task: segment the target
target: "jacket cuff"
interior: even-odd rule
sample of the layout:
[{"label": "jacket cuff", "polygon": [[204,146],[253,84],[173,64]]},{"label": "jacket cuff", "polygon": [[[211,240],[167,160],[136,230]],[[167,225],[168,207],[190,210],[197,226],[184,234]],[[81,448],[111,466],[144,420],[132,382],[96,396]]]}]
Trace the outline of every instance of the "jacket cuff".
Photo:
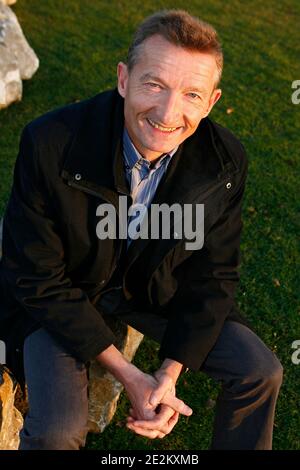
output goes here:
[{"label": "jacket cuff", "polygon": [[196,341],[192,343],[183,343],[179,345],[174,343],[171,341],[163,341],[159,350],[158,355],[161,360],[168,358],[175,360],[183,364],[184,366],[179,377],[184,373],[188,371],[189,369],[193,371],[199,371],[209,352],[206,347],[201,346],[201,341]]},{"label": "jacket cuff", "polygon": [[111,345],[116,342],[116,338],[114,334],[110,333],[112,334],[107,334],[105,338],[99,334],[92,339],[85,347],[75,351],[74,354],[79,360],[83,362],[87,362],[91,360],[96,358],[100,353],[106,349]]}]

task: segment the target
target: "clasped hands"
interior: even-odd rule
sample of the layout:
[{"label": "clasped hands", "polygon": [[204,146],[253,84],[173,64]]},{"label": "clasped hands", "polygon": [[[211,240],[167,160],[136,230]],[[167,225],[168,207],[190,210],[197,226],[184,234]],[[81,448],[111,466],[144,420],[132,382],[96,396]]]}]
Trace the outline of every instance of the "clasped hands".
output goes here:
[{"label": "clasped hands", "polygon": [[187,416],[192,414],[193,410],[181,400],[176,397],[175,390],[175,384],[171,376],[163,370],[160,369],[152,375],[141,372],[138,383],[134,383],[129,387],[125,387],[132,406],[129,411],[130,415],[126,420],[126,427],[138,434],[153,439],[158,438],[162,438],[171,432],[178,421],[180,414]]}]

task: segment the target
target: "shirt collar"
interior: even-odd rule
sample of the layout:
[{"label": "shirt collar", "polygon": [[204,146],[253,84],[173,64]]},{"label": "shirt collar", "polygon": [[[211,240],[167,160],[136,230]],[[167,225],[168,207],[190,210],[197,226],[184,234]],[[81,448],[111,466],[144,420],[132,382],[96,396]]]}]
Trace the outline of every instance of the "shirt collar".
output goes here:
[{"label": "shirt collar", "polygon": [[[126,169],[130,171],[135,165],[139,169],[142,167],[150,169],[151,162],[144,158],[139,152],[134,145],[132,141],[129,136],[127,129],[124,126],[123,137],[123,148],[125,161]],[[162,164],[168,162],[178,149],[178,145],[170,152],[162,155],[152,168],[155,169],[159,168]]]}]

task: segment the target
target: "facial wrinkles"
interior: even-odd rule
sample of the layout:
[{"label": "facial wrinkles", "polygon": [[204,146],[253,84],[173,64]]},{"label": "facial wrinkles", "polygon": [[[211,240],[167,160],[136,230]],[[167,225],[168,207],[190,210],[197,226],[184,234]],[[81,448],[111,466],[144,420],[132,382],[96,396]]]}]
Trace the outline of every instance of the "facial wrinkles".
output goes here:
[{"label": "facial wrinkles", "polygon": [[[191,70],[181,69],[168,61],[159,64],[155,61],[150,61],[148,67],[143,69],[143,73],[140,76],[145,74],[145,70],[151,71],[151,76],[160,78],[160,80],[150,78],[142,83],[138,81],[136,90],[143,96],[145,90],[146,82],[152,81],[162,86],[162,91],[155,90],[153,91],[149,90],[149,95],[150,99],[149,103],[153,105],[153,110],[148,116],[156,122],[156,124],[166,127],[189,127],[193,126],[199,122],[200,118],[199,114],[203,109],[209,96],[206,91],[207,87],[203,82],[206,77],[205,72],[198,73]],[[189,100],[184,94],[188,92],[193,92],[197,94],[198,98]]]},{"label": "facial wrinkles", "polygon": [[[151,75],[155,78],[149,78],[148,82],[152,81],[161,85],[163,89],[171,90],[178,93],[185,94],[194,92],[202,99],[207,96],[206,88],[204,83],[205,77],[204,75],[202,80],[199,78],[201,74],[195,74],[186,70],[187,69],[181,70],[174,68],[168,70],[160,67]],[[150,68],[154,71],[154,66]],[[146,85],[142,85],[143,87]]]},{"label": "facial wrinkles", "polygon": [[[189,127],[199,122],[199,113],[203,108],[207,94],[196,90],[205,87],[199,85],[199,79],[195,85],[196,80],[191,80],[191,74],[186,70],[181,73],[172,66],[169,71],[162,63],[158,67],[150,66],[149,69],[153,71],[152,75],[162,80],[151,80],[151,78],[147,81],[154,81],[162,86],[162,90],[149,90],[149,101],[153,108],[148,117],[152,119],[159,125],[166,127]],[[185,92],[195,92],[199,97],[193,101],[185,96]],[[142,94],[146,85],[142,84],[140,88]],[[146,113],[147,116],[149,110]]]},{"label": "facial wrinkles", "polygon": [[[162,126],[166,129],[181,128],[181,133],[188,134],[197,127],[209,102],[209,98],[213,89],[214,65],[214,59],[209,56],[184,50],[163,42],[149,40],[141,52],[140,59],[135,66],[130,75],[130,94],[135,105],[136,117],[141,129],[147,128],[145,122],[150,119],[154,125]],[[199,98],[192,99],[186,93],[195,93]],[[149,82],[159,84],[158,88],[147,86]],[[145,74],[151,75],[141,80]]]},{"label": "facial wrinkles", "polygon": [[184,50],[174,47],[174,54],[166,51],[164,45],[162,48],[159,44],[154,44],[148,43],[148,47],[144,48],[144,56],[142,60],[144,70],[143,75],[147,70],[152,75],[161,76],[170,87],[181,90],[196,88],[207,88],[208,92],[212,91],[212,87],[214,76],[211,66],[211,60],[206,57],[201,57],[196,53]]}]

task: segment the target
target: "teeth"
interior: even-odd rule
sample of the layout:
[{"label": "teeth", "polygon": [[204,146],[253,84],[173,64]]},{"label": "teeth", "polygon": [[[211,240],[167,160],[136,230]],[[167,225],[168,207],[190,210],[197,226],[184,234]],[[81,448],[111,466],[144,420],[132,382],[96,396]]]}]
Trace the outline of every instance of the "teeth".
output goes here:
[{"label": "teeth", "polygon": [[163,127],[159,125],[153,121],[149,118],[147,118],[148,122],[154,127],[164,132],[172,132],[177,129],[177,127],[171,128]]}]

